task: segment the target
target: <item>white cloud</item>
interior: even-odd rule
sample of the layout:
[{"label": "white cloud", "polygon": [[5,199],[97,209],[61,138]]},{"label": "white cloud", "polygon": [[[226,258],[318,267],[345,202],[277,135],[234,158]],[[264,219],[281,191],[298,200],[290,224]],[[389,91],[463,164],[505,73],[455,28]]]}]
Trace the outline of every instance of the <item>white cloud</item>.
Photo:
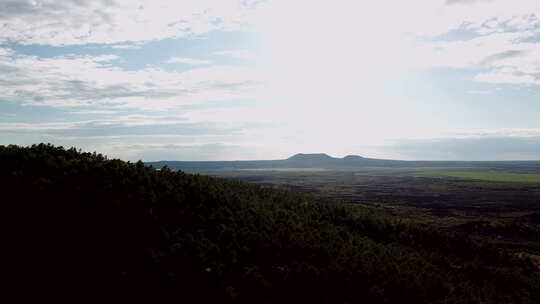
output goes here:
[{"label": "white cloud", "polygon": [[[76,0],[64,1],[4,0],[0,5],[0,17],[4,25],[0,29],[0,43],[8,41],[26,44],[34,43],[52,45],[100,43],[116,44],[111,48],[134,48],[139,47],[125,42],[140,42],[196,35],[218,29],[226,30],[238,29],[247,24],[255,25],[270,43],[274,66],[286,67],[276,79],[307,79],[305,86],[300,84],[299,91],[309,87],[323,87],[320,83],[331,83],[333,79],[345,84],[351,77],[362,78],[362,74],[370,75],[382,69],[405,65],[426,66],[447,66],[465,68],[480,64],[491,55],[516,50],[525,50],[527,55],[498,61],[497,65],[506,64],[530,71],[539,69],[535,58],[539,58],[537,43],[526,43],[519,41],[537,34],[540,27],[540,7],[537,0],[520,0],[518,4],[504,0],[485,1],[449,0],[427,0],[363,2],[344,0],[330,2],[301,0],[295,1],[275,0],[271,1],[209,0],[186,1],[160,0],[113,1],[107,0],[85,1]],[[469,30],[485,36],[469,40],[453,42],[441,42],[418,44],[417,37],[435,37],[456,29]],[[248,50],[226,50],[214,54],[252,60],[253,54]],[[178,63],[195,64],[207,64],[201,60],[180,58]],[[355,89],[356,82],[330,89]]]},{"label": "white cloud", "polygon": [[414,64],[427,67],[434,66],[458,68],[487,67],[495,66],[512,57],[524,56],[527,51],[536,48],[540,48],[540,44],[530,43],[523,43],[522,41],[531,36],[531,32],[514,32],[510,33],[497,33],[465,40],[451,41],[443,41],[423,43],[419,45],[419,56],[415,58]]},{"label": "white cloud", "polygon": [[391,158],[415,160],[473,160],[477,161],[496,160],[536,160],[540,159],[540,136],[521,137],[513,136],[490,136],[488,137],[440,138],[432,139],[408,140],[400,140],[384,147],[379,147],[378,151],[386,154]]},{"label": "white cloud", "polygon": [[168,58],[167,63],[179,63],[191,65],[207,65],[212,63],[211,61],[198,59],[189,58],[181,57],[173,57],[169,59]]},{"label": "white cloud", "polygon": [[236,160],[261,159],[256,150],[253,146],[239,145],[220,142],[213,142],[215,143],[199,144],[173,143],[163,144],[115,144],[111,146],[105,146],[99,147],[99,151],[104,151],[109,155],[122,158],[122,159],[151,161],[170,160],[182,160],[186,161],[201,160],[213,160],[217,161],[228,160]]},{"label": "white cloud", "polygon": [[[540,43],[532,39],[540,35],[540,3],[536,0],[522,0],[517,3],[503,0],[483,1],[459,1],[427,0],[366,2],[341,0],[331,2],[299,0],[293,1],[270,1],[256,12],[259,27],[268,41],[276,81],[281,82],[277,90],[296,90],[300,92],[312,91],[314,96],[329,95],[329,92],[344,92],[349,95],[373,86],[373,81],[381,75],[405,68],[419,68],[448,67],[462,69],[483,69],[488,70],[510,67],[522,73],[531,74],[540,72]],[[287,87],[294,82],[295,88]],[[531,77],[522,77],[526,81]]]},{"label": "white cloud", "polygon": [[484,90],[471,90],[467,91],[467,93],[475,95],[489,95],[493,93],[492,91]]},{"label": "white cloud", "polygon": [[178,117],[156,117],[145,115],[127,115],[115,118],[94,120],[87,120],[71,122],[57,122],[35,123],[0,123],[0,131],[7,132],[41,131],[45,132],[53,130],[72,130],[90,126],[94,127],[99,126],[108,127],[106,126],[118,125],[128,127],[150,125],[155,125],[177,123],[185,119]]},{"label": "white cloud", "polygon": [[532,85],[536,85],[540,84],[540,80],[536,79],[534,76],[530,75],[517,73],[513,71],[505,69],[498,70],[484,73],[477,74],[473,79],[477,81],[482,82],[496,84],[513,84]]},{"label": "white cloud", "polygon": [[[426,0],[365,2],[348,0],[326,1],[297,0],[293,1],[277,0],[265,1],[257,5],[240,0],[162,1],[121,1],[99,0],[47,1],[5,0],[0,3],[0,43],[60,45],[99,43],[96,48],[126,49],[139,48],[146,41],[192,36],[216,30],[238,29],[249,23],[259,32],[260,53],[246,46],[219,45],[224,50],[200,56],[227,56],[250,60],[271,57],[267,63],[256,62],[259,69],[235,66],[212,66],[208,60],[178,57],[169,61],[193,65],[189,71],[179,72],[153,67],[127,71],[116,66],[117,56],[69,56],[46,58],[16,54],[5,47],[0,49],[0,100],[63,108],[78,114],[111,115],[108,120],[83,121],[75,123],[21,124],[2,124],[0,130],[4,135],[11,130],[21,135],[42,134],[56,138],[115,138],[116,147],[127,144],[131,132],[135,134],[132,144],[146,136],[146,143],[137,150],[166,150],[161,146],[152,146],[163,135],[166,143],[175,135],[175,145],[205,145],[215,143],[261,145],[269,154],[286,156],[304,149],[338,154],[351,152],[352,139],[375,145],[393,138],[417,137],[434,138],[441,129],[457,122],[456,118],[442,115],[439,123],[431,105],[426,107],[419,86],[418,102],[409,100],[417,95],[401,94],[403,85],[401,76],[410,68],[427,69],[437,67],[464,69],[478,73],[470,78],[478,82],[538,85],[537,76],[540,72],[539,11],[537,0],[503,1],[468,1]],[[122,118],[121,112],[164,110],[179,113],[181,108],[184,120],[135,117]],[[243,106],[194,105],[213,101],[231,101],[237,99],[254,101]],[[242,125],[262,122],[279,126],[263,130]],[[402,73],[392,79],[394,71]],[[134,150],[126,146],[126,154]]]},{"label": "white cloud", "polygon": [[248,50],[227,50],[225,51],[219,51],[214,53],[215,55],[224,56],[228,56],[247,60],[251,60],[257,57],[255,55],[252,51]]},{"label": "white cloud", "polygon": [[68,56],[48,58],[40,58],[33,56],[20,55],[9,57],[0,56],[0,73],[5,76],[0,82],[0,99],[35,105],[58,107],[100,106],[109,107],[128,107],[151,110],[161,110],[181,105],[248,97],[253,95],[256,88],[260,85],[261,77],[256,71],[244,67],[222,66],[212,66],[180,72],[168,71],[156,68],[147,68],[140,70],[125,70],[112,66],[111,62],[119,57],[111,55],[95,56]]},{"label": "white cloud", "polygon": [[0,4],[0,19],[3,25],[0,29],[0,43],[10,41],[25,44],[65,45],[95,43],[114,43],[128,41],[145,41],[183,37],[187,35],[204,33],[218,29],[232,29],[242,27],[245,23],[246,15],[257,6],[253,1],[225,0],[216,1],[210,0],[183,1],[169,0],[123,0],[119,1],[103,0],[82,1],[78,0],[3,0]]},{"label": "white cloud", "polygon": [[9,122],[11,123],[0,123],[0,133],[4,134],[37,134],[57,137],[74,139],[87,138],[117,138],[134,137],[157,136],[183,136],[187,138],[191,137],[218,136],[233,136],[239,134],[243,129],[256,127],[256,125],[251,125],[235,122],[189,122],[182,116],[159,116],[137,115],[128,115],[124,116],[117,116],[106,119],[85,120],[70,122],[51,122],[29,123]]},{"label": "white cloud", "polygon": [[[339,0],[331,2],[302,0],[293,1],[275,0],[267,3],[252,16],[253,20],[270,34],[281,34],[287,37],[310,28],[314,29],[313,35],[326,35],[332,33],[336,36],[348,35],[350,39],[394,38],[398,36],[409,34],[416,36],[437,36],[453,30],[465,27],[478,30],[503,26],[514,29],[530,29],[539,23],[540,9],[537,0],[520,0],[516,3],[505,0],[483,1],[458,1],[462,2],[470,2],[466,5],[448,5],[448,1],[442,0],[421,0],[399,1],[384,0],[375,2],[367,2],[344,0]],[[298,41],[292,40],[291,42],[305,41],[305,37],[297,36]]]},{"label": "white cloud", "polygon": [[129,44],[120,44],[118,45],[114,45],[110,46],[110,48],[115,49],[140,49],[141,47],[141,45]]},{"label": "white cloud", "polygon": [[448,5],[463,4],[461,5],[465,4],[465,5],[478,3],[481,2],[488,2],[492,0],[446,0],[446,4]]},{"label": "white cloud", "polygon": [[141,49],[144,43],[145,42],[138,42],[136,43],[119,43],[115,44],[95,45],[90,45],[84,46],[84,49],[108,49],[129,50],[134,50]]},{"label": "white cloud", "polygon": [[529,31],[518,32],[496,33],[467,40],[454,41],[450,42],[439,42],[423,43],[419,49],[419,53],[412,65],[428,67],[476,68],[495,69],[499,69],[504,68],[527,74],[535,74],[540,73],[540,43],[536,42],[528,42],[526,39],[533,37],[534,33]]},{"label": "white cloud", "polygon": [[0,46],[0,56],[7,56],[12,54],[12,51],[11,50],[6,48],[1,48]]},{"label": "white cloud", "polygon": [[119,113],[117,111],[103,110],[82,110],[80,111],[72,111],[68,113],[72,114],[89,115],[95,114],[100,115],[111,115]]},{"label": "white cloud", "polygon": [[449,134],[451,138],[487,138],[494,137],[498,138],[503,137],[520,137],[524,138],[533,137],[540,137],[540,128],[495,128],[493,129],[486,129],[464,130],[460,131]]}]

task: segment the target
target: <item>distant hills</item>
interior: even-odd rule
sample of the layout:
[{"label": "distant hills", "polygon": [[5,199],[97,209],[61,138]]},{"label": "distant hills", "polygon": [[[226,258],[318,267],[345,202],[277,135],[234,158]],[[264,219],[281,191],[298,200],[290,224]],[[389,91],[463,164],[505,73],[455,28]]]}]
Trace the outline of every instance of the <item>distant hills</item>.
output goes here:
[{"label": "distant hills", "polygon": [[304,167],[337,167],[345,165],[359,165],[366,162],[363,157],[356,155],[350,155],[343,158],[335,158],[328,155],[324,153],[306,154],[298,153],[281,162],[281,164],[285,164],[293,166]]},{"label": "distant hills", "polygon": [[310,161],[323,161],[334,160],[337,158],[334,158],[324,153],[307,154],[299,153],[288,158],[287,160],[292,161],[303,161],[307,160]]},{"label": "distant hills", "polygon": [[159,168],[166,166],[171,169],[182,170],[188,172],[204,172],[216,170],[235,170],[265,168],[321,168],[333,170],[351,170],[369,167],[403,168],[426,167],[460,167],[485,168],[505,170],[511,169],[514,171],[526,172],[529,170],[536,172],[540,167],[540,161],[409,161],[368,158],[357,155],[348,155],[342,158],[336,158],[324,153],[314,153],[308,154],[302,153],[298,153],[286,159],[280,160],[231,161],[167,161],[147,162],[144,164]]},{"label": "distant hills", "polygon": [[314,153],[310,154],[298,153],[286,159],[280,160],[266,160],[244,161],[168,161],[148,162],[145,164],[158,168],[166,166],[172,169],[180,169],[186,171],[202,171],[226,169],[243,169],[266,168],[315,168],[342,169],[354,167],[377,166],[396,166],[402,163],[407,163],[402,161],[366,158],[356,155],[349,155],[343,158],[336,158],[324,153]]},{"label": "distant hills", "polygon": [[355,163],[364,162],[369,159],[367,159],[357,155],[349,155],[342,158],[335,158],[328,155],[324,153],[320,153],[308,154],[298,153],[288,158],[287,161],[292,162],[303,162],[316,164],[326,164],[324,163],[332,164]]}]

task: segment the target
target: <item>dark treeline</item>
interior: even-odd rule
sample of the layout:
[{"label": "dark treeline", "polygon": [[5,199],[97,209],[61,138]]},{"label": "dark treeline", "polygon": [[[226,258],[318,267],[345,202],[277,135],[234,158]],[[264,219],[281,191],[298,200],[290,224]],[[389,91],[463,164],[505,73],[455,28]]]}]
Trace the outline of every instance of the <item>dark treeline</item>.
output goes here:
[{"label": "dark treeline", "polygon": [[379,216],[365,208],[327,201],[296,192],[266,188],[241,182],[148,167],[143,164],[106,159],[103,155],[41,144],[30,147],[0,146],[0,180],[2,187],[2,210],[9,237],[3,241],[3,251],[8,254],[4,275],[8,275],[8,288],[19,297],[34,296],[60,298],[70,296],[74,303],[92,296],[103,302],[137,300],[178,303],[194,302],[285,303],[537,303],[540,298],[540,280],[537,268],[527,260],[514,257],[487,244],[480,244],[462,235],[444,234],[429,227]]}]

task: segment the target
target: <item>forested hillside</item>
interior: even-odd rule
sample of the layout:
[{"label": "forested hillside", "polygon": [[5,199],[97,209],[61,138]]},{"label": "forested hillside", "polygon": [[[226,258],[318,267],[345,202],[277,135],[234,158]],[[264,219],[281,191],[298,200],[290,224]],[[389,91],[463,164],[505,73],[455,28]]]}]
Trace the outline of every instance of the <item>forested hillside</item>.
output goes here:
[{"label": "forested hillside", "polygon": [[538,303],[540,296],[540,278],[537,267],[527,260],[514,257],[487,244],[479,244],[462,235],[443,234],[429,227],[383,217],[365,208],[328,201],[296,192],[266,188],[242,182],[148,167],[143,164],[108,159],[102,155],[40,144],[30,147],[0,146],[0,180],[2,187],[2,210],[9,237],[3,244],[4,252],[8,253],[6,273],[10,282],[7,286],[23,296],[45,289],[39,297],[59,297],[71,291],[78,296],[73,303],[90,296],[99,298],[104,302],[113,299],[179,303],[191,302],[286,303]]}]

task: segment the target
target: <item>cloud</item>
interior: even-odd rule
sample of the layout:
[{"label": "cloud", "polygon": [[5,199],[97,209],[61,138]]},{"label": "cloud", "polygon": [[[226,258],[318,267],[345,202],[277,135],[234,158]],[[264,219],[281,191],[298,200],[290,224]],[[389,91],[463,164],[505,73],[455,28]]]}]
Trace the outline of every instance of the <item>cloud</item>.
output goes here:
[{"label": "cloud", "polygon": [[12,56],[0,56],[0,73],[5,76],[0,80],[0,99],[32,105],[58,107],[86,107],[90,106],[107,107],[126,107],[150,110],[160,110],[173,108],[181,105],[201,103],[253,96],[255,90],[261,83],[261,76],[255,70],[245,67],[223,66],[212,66],[188,70],[183,72],[167,71],[152,67],[136,70],[124,70],[111,64],[119,58],[113,55],[91,56],[64,56],[49,58],[42,58],[24,55],[14,55]]},{"label": "cloud", "polygon": [[466,5],[479,3],[484,2],[489,2],[492,0],[446,0],[446,2],[445,2],[447,5],[462,4]]},{"label": "cloud", "polygon": [[456,132],[452,135],[458,138],[500,138],[504,137],[523,138],[529,138],[540,137],[540,128],[500,128],[498,129],[472,130],[463,131],[459,132]]},{"label": "cloud", "polygon": [[117,44],[119,45],[114,45],[110,46],[110,48],[115,49],[139,49],[143,46],[139,45],[131,44]]},{"label": "cloud", "polygon": [[[161,1],[69,0],[63,1],[3,0],[0,6],[0,101],[26,105],[53,107],[78,115],[95,115],[106,119],[81,121],[95,116],[62,116],[57,119],[80,119],[78,122],[44,122],[36,124],[0,124],[3,139],[24,137],[27,141],[51,139],[61,142],[80,143],[86,139],[102,143],[98,149],[122,148],[126,155],[151,155],[143,151],[172,151],[199,145],[211,148],[213,144],[246,146],[265,145],[266,153],[295,153],[294,149],[334,149],[341,154],[353,138],[369,143],[432,132],[453,122],[476,125],[451,113],[438,113],[450,107],[439,98],[428,105],[425,83],[418,87],[418,94],[399,94],[405,85],[400,76],[406,73],[410,83],[418,80],[415,69],[450,68],[467,71],[470,80],[487,83],[539,85],[540,68],[540,10],[537,0],[521,0],[519,6],[506,0],[478,1],[425,0],[364,2],[360,1],[251,1],[239,0]],[[164,68],[149,66],[135,70],[120,68],[119,63],[128,66],[147,52],[161,51],[143,43],[166,39],[184,39],[180,45],[192,50],[191,37],[211,32],[208,51],[197,58],[176,57],[170,61],[191,65],[187,71],[175,71],[161,59]],[[98,48],[88,53],[131,53],[127,57],[71,55],[43,58],[16,53],[15,50],[40,52],[83,51]],[[214,31],[244,30],[257,30],[250,45],[231,43]],[[444,155],[443,141],[476,143],[489,137],[453,134],[447,138],[428,142],[439,147],[438,158]],[[215,66],[208,61],[231,61],[217,55],[249,60],[262,55],[261,64],[236,66],[223,65]],[[186,120],[124,116],[142,110],[154,115],[164,111],[181,115]],[[489,86],[475,84],[462,89],[472,94],[484,94]],[[48,46],[82,45],[74,48],[21,47],[21,44],[40,44]],[[45,109],[26,107],[18,121],[26,121],[25,113],[38,113]],[[271,131],[251,126],[260,122],[277,124]],[[522,137],[502,133],[489,135],[495,138]],[[169,48],[167,56],[184,55],[181,50],[171,54]],[[419,151],[410,153],[411,157],[425,155]],[[434,80],[431,92],[438,90]],[[464,155],[459,153],[448,156],[456,158]],[[432,118],[448,114],[439,121]],[[457,101],[456,112],[463,105]],[[119,51],[140,48],[135,52]],[[449,76],[444,70],[439,76]]]},{"label": "cloud", "polygon": [[164,135],[185,136],[232,135],[237,134],[250,125],[222,122],[223,123],[201,122],[196,123],[186,122],[184,117],[156,117],[140,115],[130,115],[132,116],[117,117],[106,119],[69,122],[51,123],[0,123],[0,133],[7,134],[28,134],[44,136],[53,136],[59,138],[86,138],[138,136],[160,136]]},{"label": "cloud", "polygon": [[143,46],[143,42],[138,42],[134,43],[119,43],[100,45],[90,45],[84,46],[84,49],[107,49],[128,50],[134,50],[141,49]]},{"label": "cloud", "polygon": [[252,146],[237,145],[217,142],[219,143],[199,144],[140,144],[128,145],[122,144],[116,145],[112,148],[107,149],[108,154],[117,156],[126,159],[150,161],[171,160],[196,161],[199,160],[213,160],[217,161],[226,160],[238,160],[257,159],[257,155]]},{"label": "cloud", "polygon": [[79,111],[71,111],[68,113],[72,114],[89,115],[95,114],[102,115],[113,115],[118,113],[117,111],[103,110],[81,110]]},{"label": "cloud", "polygon": [[518,6],[512,3],[504,0],[455,0],[453,1],[446,1],[446,4],[464,4],[462,5],[453,5],[447,6],[449,19],[450,17],[463,22],[458,26],[460,27],[472,30],[480,34],[484,34],[507,31],[516,31],[531,30],[537,28],[540,23],[539,16],[540,8],[536,0],[521,0]]},{"label": "cloud", "polygon": [[219,29],[228,30],[241,28],[247,22],[243,21],[249,13],[257,8],[258,4],[254,1],[224,0],[218,2],[211,0],[183,1],[165,0],[158,1],[152,0],[117,1],[107,0],[65,0],[61,1],[49,0],[3,0],[0,4],[0,19],[3,25],[0,29],[0,43],[11,42],[26,44],[41,44],[58,46],[94,43],[103,43],[108,44],[129,41],[148,41],[184,37],[189,35],[206,33],[210,31]]},{"label": "cloud", "polygon": [[[299,80],[297,73],[320,75],[315,69],[323,71],[333,79],[339,74],[347,74],[342,78],[349,78],[361,69],[372,75],[378,69],[404,65],[427,66],[448,66],[468,69],[476,65],[518,65],[520,69],[538,70],[534,58],[539,58],[537,51],[529,52],[530,48],[538,49],[537,43],[522,44],[516,49],[513,41],[507,40],[505,45],[499,45],[505,36],[519,36],[523,40],[534,36],[540,30],[540,9],[536,0],[521,0],[519,6],[504,0],[483,1],[479,0],[414,0],[401,3],[386,1],[366,4],[352,1],[339,1],[338,4],[303,0],[293,2],[281,0],[268,1],[212,0],[187,1],[153,0],[120,1],[102,0],[90,1],[72,0],[61,1],[5,0],[0,5],[0,17],[4,24],[0,31],[0,42],[55,45],[99,43],[112,44],[111,48],[122,49],[136,48],[135,43],[196,35],[216,30],[237,30],[249,25],[257,28],[272,45],[274,66],[290,66],[282,73]],[[418,44],[415,38],[438,37],[454,30],[466,30],[482,36],[473,39],[443,43],[439,42]],[[214,54],[251,60],[254,55],[247,50],[225,50]],[[489,57],[511,51],[526,52],[523,56],[501,58]],[[204,60],[184,58],[177,62],[191,65],[206,64]],[[298,23],[298,12],[303,12],[302,23]],[[327,63],[320,61],[323,57],[334,58]],[[305,87],[323,86],[309,83]],[[471,5],[452,5],[448,4],[475,4]],[[387,9],[391,4],[393,11]],[[321,38],[327,42],[321,44]]]},{"label": "cloud", "polygon": [[106,119],[83,120],[68,122],[42,122],[36,123],[0,122],[0,144],[11,144],[16,137],[18,144],[30,144],[38,142],[48,142],[68,147],[75,146],[87,151],[97,151],[112,157],[117,157],[127,160],[159,160],[163,159],[182,160],[195,160],[254,159],[257,154],[253,144],[246,144],[243,139],[244,133],[262,127],[257,123],[247,123],[226,121],[214,122],[209,121],[193,122],[189,121],[186,116],[126,115],[110,116]]},{"label": "cloud", "polygon": [[526,32],[519,32],[497,33],[481,36],[466,40],[448,41],[439,41],[423,43],[419,45],[419,52],[415,58],[418,59],[412,64],[421,65],[428,67],[433,66],[459,68],[465,68],[494,67],[509,63],[513,59],[519,58],[527,60],[534,60],[534,55],[540,48],[540,44],[534,43],[527,43],[523,40],[530,38],[533,33],[525,31]]},{"label": "cloud", "polygon": [[248,50],[228,50],[226,51],[218,51],[213,53],[216,55],[223,56],[227,56],[237,58],[248,60],[252,60],[256,57],[254,53],[252,51]]},{"label": "cloud", "polygon": [[491,55],[490,55],[481,61],[480,64],[481,65],[489,66],[497,63],[504,60],[513,58],[520,57],[526,54],[527,51],[523,50],[509,50],[501,52]]},{"label": "cloud", "polygon": [[479,95],[489,95],[493,93],[492,91],[484,90],[468,90],[467,92],[468,94]]},{"label": "cloud", "polygon": [[0,56],[7,56],[12,54],[12,51],[9,49],[0,47]]},{"label": "cloud", "polygon": [[476,81],[490,83],[525,84],[539,84],[535,76],[540,73],[540,42],[532,42],[531,38],[535,37],[535,32],[528,31],[493,33],[466,40],[426,42],[421,44],[409,64],[411,66],[428,68],[435,67],[444,67],[479,71],[472,79]]},{"label": "cloud", "polygon": [[167,63],[179,63],[191,65],[207,65],[212,63],[211,61],[205,60],[195,59],[191,58],[179,57],[173,57],[169,59],[168,58]]},{"label": "cloud", "polygon": [[479,161],[490,160],[540,160],[540,136],[532,137],[519,137],[509,136],[493,137],[456,138],[446,138],[418,140],[400,140],[387,147],[381,147],[380,149],[398,158],[416,160],[475,160]]},{"label": "cloud", "polygon": [[[537,38],[540,33],[540,7],[537,0],[522,0],[519,5],[504,0],[482,1],[458,1],[472,5],[449,5],[447,0],[381,1],[377,2],[345,1],[332,2],[299,0],[295,2],[279,0],[269,2],[258,10],[257,23],[269,47],[264,50],[270,54],[269,70],[274,74],[275,92],[293,92],[298,99],[321,99],[370,98],[359,92],[366,92],[403,70],[441,68],[463,69],[469,72],[494,72],[507,67],[532,76],[505,78],[515,83],[518,79],[529,83],[534,74],[540,72],[540,43]],[[298,18],[298,12],[302,12],[302,23]],[[478,82],[485,77],[477,77]]]},{"label": "cloud", "polygon": [[535,76],[526,74],[518,73],[514,71],[505,69],[488,72],[478,74],[473,77],[473,80],[480,82],[495,84],[504,84],[527,85],[536,85],[540,84],[540,80],[536,79]]},{"label": "cloud", "polygon": [[359,147],[358,151],[372,151],[376,157],[410,160],[471,160],[475,161],[498,160],[540,160],[540,128],[496,128],[494,129],[475,129],[458,131],[431,137],[419,138],[406,138],[390,141],[383,145],[378,145]]}]

